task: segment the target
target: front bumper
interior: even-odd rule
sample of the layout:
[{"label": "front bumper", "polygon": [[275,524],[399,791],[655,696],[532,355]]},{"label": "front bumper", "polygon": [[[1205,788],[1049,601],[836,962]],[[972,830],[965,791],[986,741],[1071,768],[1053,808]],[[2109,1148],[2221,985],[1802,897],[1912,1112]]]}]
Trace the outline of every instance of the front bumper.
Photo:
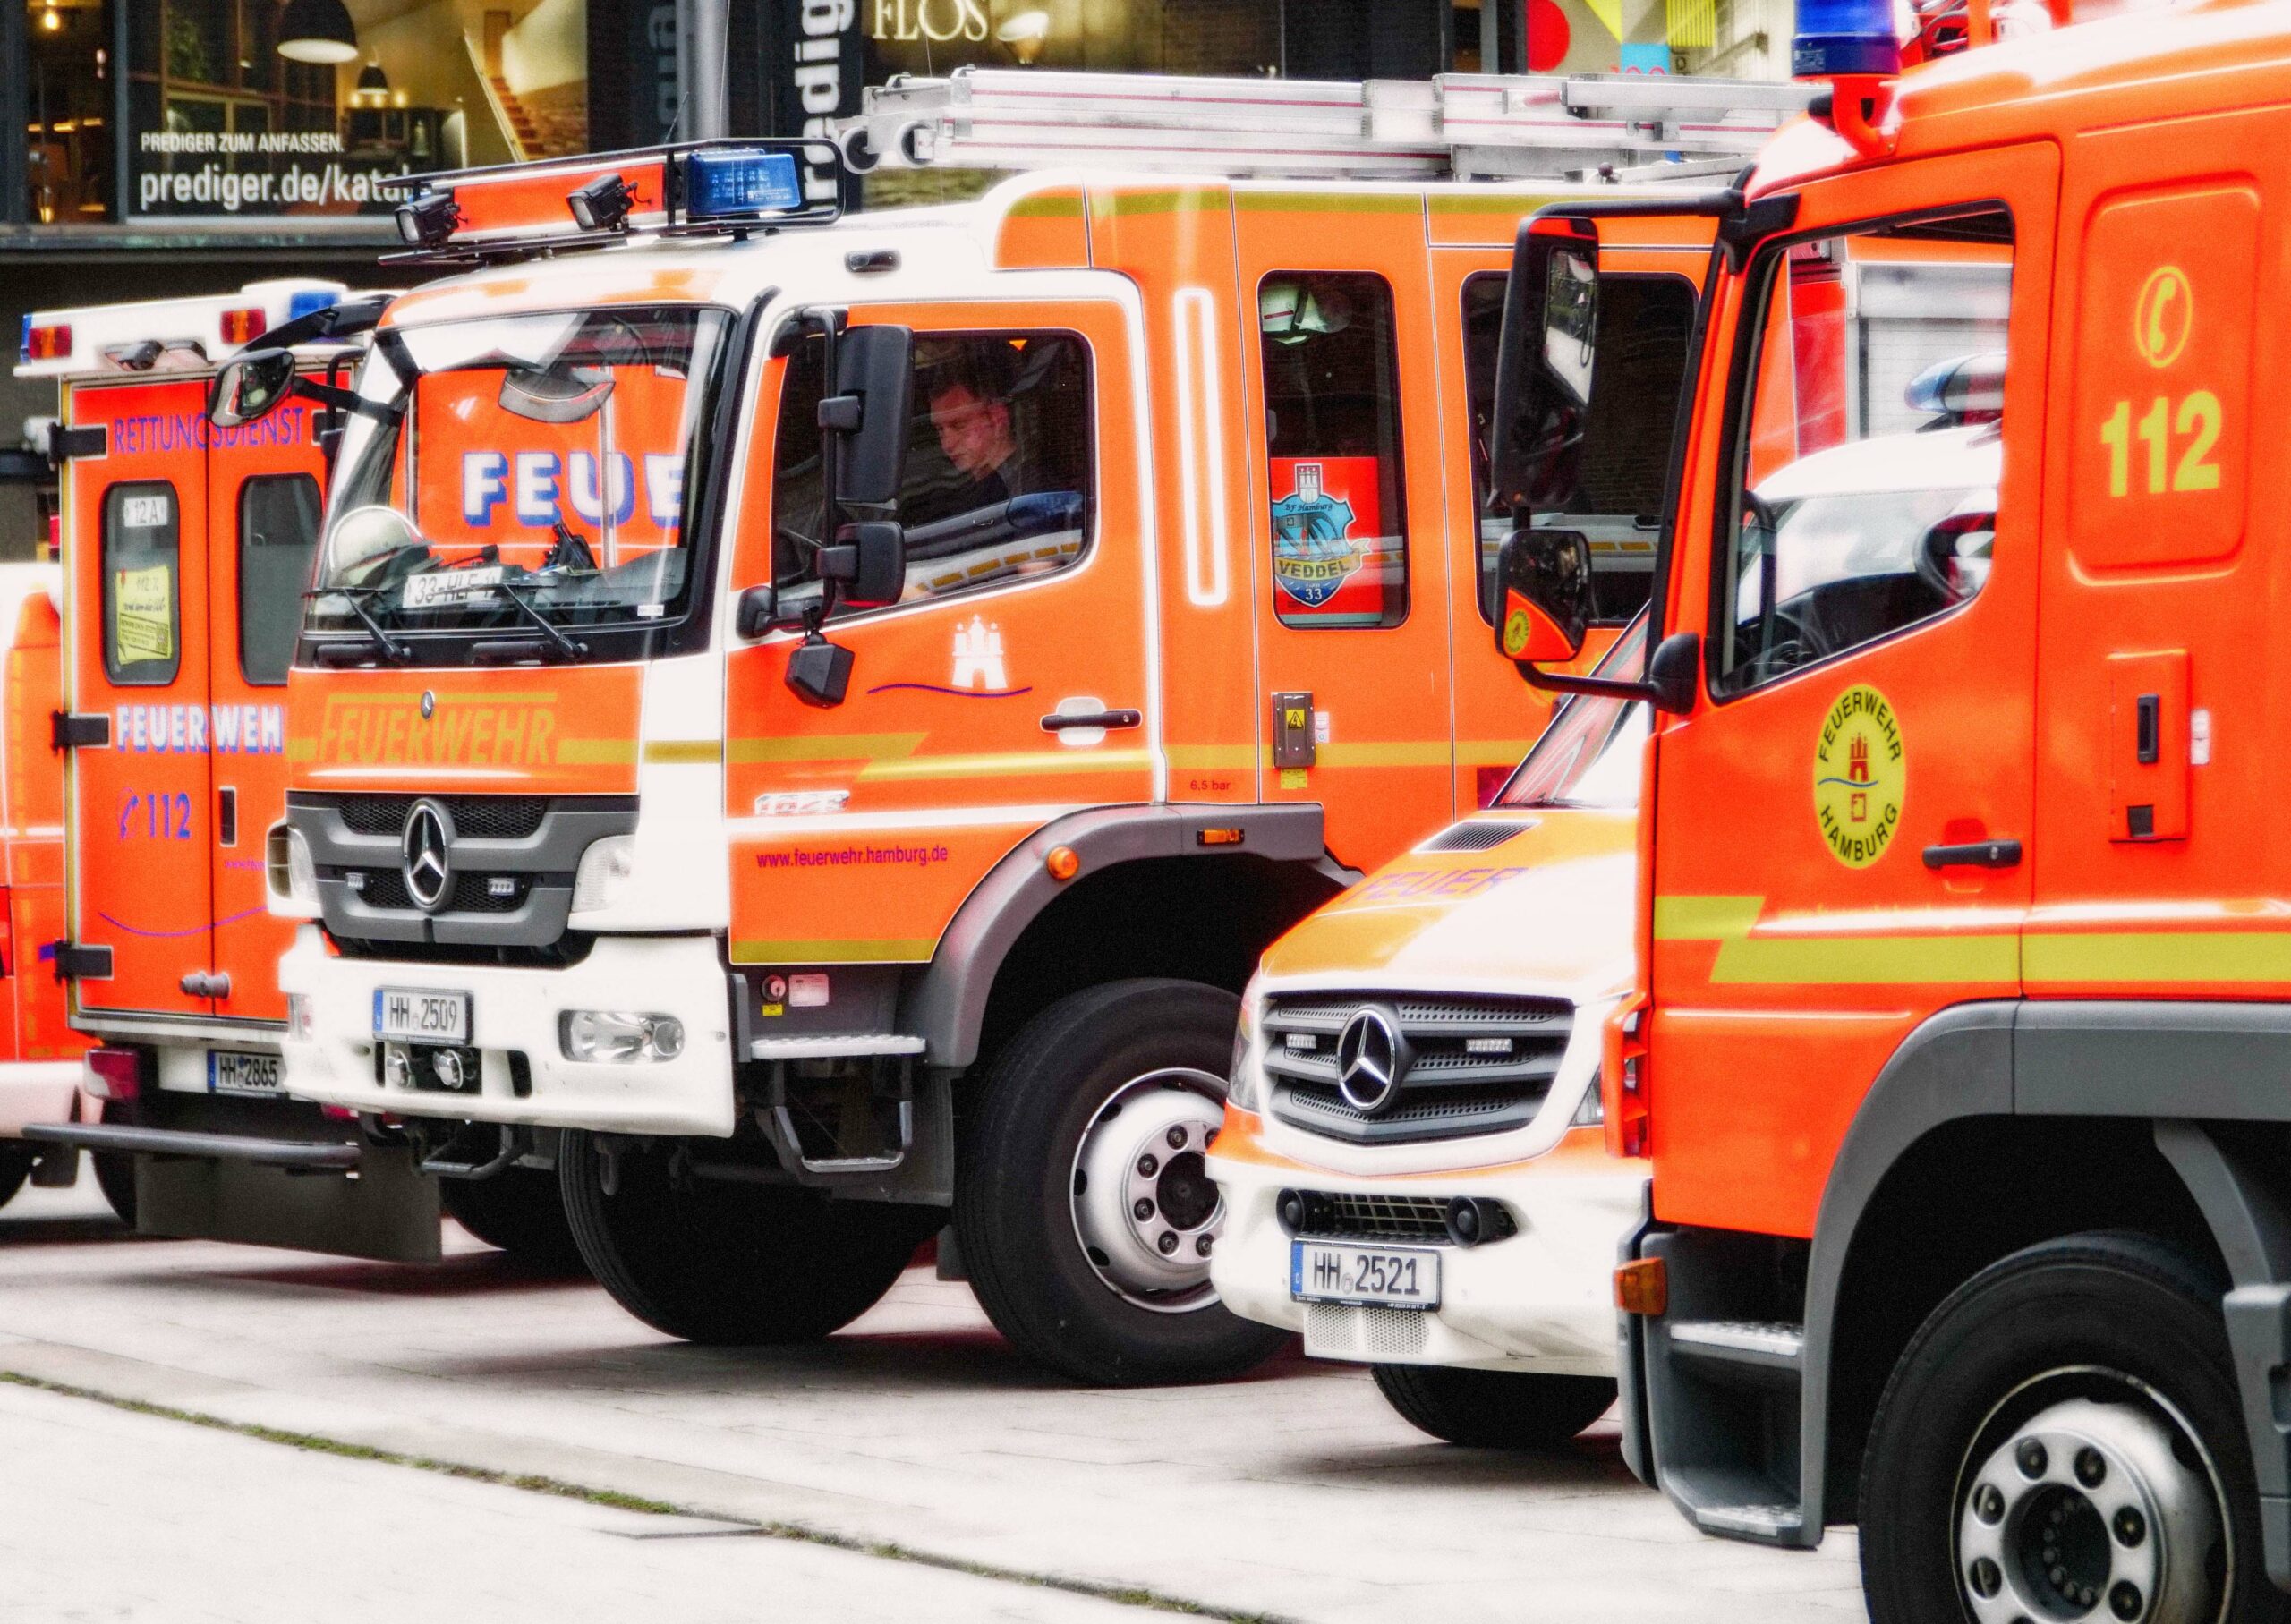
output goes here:
[{"label": "front bumper", "polygon": [[[1618,1362],[1612,1278],[1620,1239],[1639,1219],[1647,1178],[1645,1163],[1605,1157],[1597,1128],[1571,1131],[1551,1154],[1532,1162],[1435,1174],[1380,1177],[1335,1173],[1269,1152],[1240,1126],[1248,1120],[1229,1111],[1227,1126],[1207,1161],[1223,1193],[1227,1216],[1212,1262],[1212,1278],[1224,1305],[1244,1317],[1303,1332],[1307,1354],[1321,1357],[1613,1377]],[[1275,1214],[1278,1194],[1287,1188],[1372,1195],[1448,1198],[1465,1195],[1503,1202],[1518,1222],[1518,1234],[1468,1249],[1441,1243],[1442,1305],[1433,1311],[1366,1309],[1301,1303],[1290,1297],[1290,1237]]]},{"label": "front bumper", "polygon": [[[280,965],[281,990],[311,1000],[310,1037],[289,1031],[283,1044],[285,1090],[294,1096],[370,1112],[669,1135],[729,1136],[735,1122],[731,1002],[713,937],[599,937],[586,959],[571,967],[547,969],[336,957],[327,951],[315,927],[305,926]],[[470,995],[473,1046],[481,1052],[481,1084],[475,1093],[386,1086],[380,1080],[372,1027],[376,992],[382,988],[457,991]],[[580,1009],[675,1015],[685,1025],[686,1046],[675,1059],[621,1064],[577,1062],[563,1056],[558,1030],[561,1013]],[[518,1093],[508,1057],[523,1054],[529,1091]]]}]

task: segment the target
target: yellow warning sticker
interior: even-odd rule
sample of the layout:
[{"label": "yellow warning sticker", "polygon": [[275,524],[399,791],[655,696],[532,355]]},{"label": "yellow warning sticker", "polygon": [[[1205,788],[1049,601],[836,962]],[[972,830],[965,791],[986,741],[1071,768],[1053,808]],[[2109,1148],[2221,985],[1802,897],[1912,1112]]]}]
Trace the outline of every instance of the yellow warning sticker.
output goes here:
[{"label": "yellow warning sticker", "polygon": [[1874,687],[1859,684],[1842,693],[1827,712],[1818,736],[1813,771],[1814,804],[1818,828],[1833,855],[1852,869],[1867,868],[1885,854],[1899,825],[1905,790],[1905,753],[1900,728],[1887,700]]},{"label": "yellow warning sticker", "polygon": [[1279,770],[1279,786],[1283,789],[1302,789],[1307,787],[1308,782],[1306,769],[1299,768],[1289,768]]},{"label": "yellow warning sticker", "polygon": [[171,571],[164,565],[113,572],[114,663],[119,665],[147,661],[166,661],[175,659],[174,586]]}]

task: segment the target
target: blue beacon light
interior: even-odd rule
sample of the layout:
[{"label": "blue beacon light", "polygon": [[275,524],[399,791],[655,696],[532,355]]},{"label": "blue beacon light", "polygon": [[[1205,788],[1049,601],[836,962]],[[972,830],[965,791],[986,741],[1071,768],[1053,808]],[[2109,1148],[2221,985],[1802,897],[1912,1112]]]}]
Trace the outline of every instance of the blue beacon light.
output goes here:
[{"label": "blue beacon light", "polygon": [[757,216],[800,209],[805,202],[792,154],[755,150],[704,150],[691,153],[686,161],[686,217],[693,219]]},{"label": "blue beacon light", "polygon": [[1901,49],[1892,0],[1798,0],[1793,50],[1793,73],[1796,78],[1892,77],[1901,72]]}]

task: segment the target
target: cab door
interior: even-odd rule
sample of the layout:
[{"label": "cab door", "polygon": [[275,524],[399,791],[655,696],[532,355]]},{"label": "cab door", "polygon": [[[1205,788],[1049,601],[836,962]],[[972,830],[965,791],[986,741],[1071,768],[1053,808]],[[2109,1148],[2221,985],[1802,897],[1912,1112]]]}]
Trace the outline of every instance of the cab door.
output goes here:
[{"label": "cab door", "polygon": [[314,413],[293,403],[254,433],[217,430],[208,460],[209,614],[214,969],[229,978],[217,1011],[227,1016],[283,1021],[285,999],[277,986],[277,964],[292,942],[293,923],[272,917],[266,907],[265,831],[285,814],[285,687],[320,523],[325,462],[311,433]]},{"label": "cab door", "polygon": [[[1763,243],[1727,295],[1682,514],[1667,629],[1701,636],[1701,698],[1657,735],[1651,977],[1656,1040],[1648,1086],[1658,1218],[1808,1237],[1835,1150],[1872,1079],[1920,1024],[1949,1006],[2020,994],[2020,932],[2030,904],[2040,436],[2057,161],[2048,148],[1912,165],[1806,189],[1792,236]],[[1883,308],[1888,344],[1928,343],[1930,353],[1872,367],[1861,313]],[[1919,395],[1877,384],[1939,367],[1971,387]]]},{"label": "cab door", "polygon": [[[734,832],[733,958],[755,964],[927,961],[965,895],[1035,828],[1085,806],[1152,802],[1162,796],[1154,537],[1144,487],[1143,409],[1130,309],[1110,300],[1039,299],[853,307],[850,324],[900,324],[913,329],[916,379],[900,515],[909,539],[907,590],[896,605],[836,615],[825,633],[854,657],[847,691],[838,705],[805,704],[785,681],[797,639],[786,632],[732,650],[727,666],[727,814]],[[820,339],[813,336],[766,364],[742,494],[731,589],[777,582],[783,611],[817,596],[813,549],[820,525]]]},{"label": "cab door", "polygon": [[1443,513],[1443,423],[1424,200],[1419,196],[1236,190],[1235,201],[1248,444],[1256,497],[1250,541],[1265,565],[1256,608],[1267,750],[1259,759],[1263,799],[1322,803],[1330,849],[1344,863],[1365,871],[1446,821],[1453,812],[1449,561]]},{"label": "cab door", "polygon": [[72,942],[110,950],[109,975],[85,965],[76,982],[75,1010],[211,1015],[212,999],[184,989],[185,975],[207,973],[213,962],[207,566],[208,492],[203,434],[203,379],[72,388],[65,410],[72,427],[104,429],[104,452],[67,462],[62,498],[68,516],[68,677],[73,714],[108,720],[107,743],[84,743],[71,752]]}]

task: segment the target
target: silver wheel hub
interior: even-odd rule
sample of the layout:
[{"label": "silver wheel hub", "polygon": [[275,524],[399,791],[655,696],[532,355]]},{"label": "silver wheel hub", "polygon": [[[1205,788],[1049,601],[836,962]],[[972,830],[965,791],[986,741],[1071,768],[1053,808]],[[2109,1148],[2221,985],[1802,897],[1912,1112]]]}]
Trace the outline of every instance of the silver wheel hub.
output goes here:
[{"label": "silver wheel hub", "polygon": [[2202,1467],[2187,1465],[2175,1453],[2172,1425],[2143,1405],[2073,1399],[2054,1404],[2029,1418],[1979,1465],[1958,1511],[1957,1566],[1962,1599],[1977,1624],[2043,1624],[2047,1620],[2124,1620],[2127,1624],[2199,1624],[2210,1608],[2205,1559],[2221,1534],[2213,1489]]},{"label": "silver wheel hub", "polygon": [[1223,1119],[1222,1080],[1190,1068],[1170,1068],[1142,1076],[1115,1091],[1093,1117],[1077,1146],[1070,1189],[1075,1229],[1086,1259],[1106,1286],[1135,1305],[1159,1312],[1189,1312],[1216,1302],[1208,1277],[1212,1252],[1225,1215],[1221,1194],[1205,1171],[1205,1153]]}]

